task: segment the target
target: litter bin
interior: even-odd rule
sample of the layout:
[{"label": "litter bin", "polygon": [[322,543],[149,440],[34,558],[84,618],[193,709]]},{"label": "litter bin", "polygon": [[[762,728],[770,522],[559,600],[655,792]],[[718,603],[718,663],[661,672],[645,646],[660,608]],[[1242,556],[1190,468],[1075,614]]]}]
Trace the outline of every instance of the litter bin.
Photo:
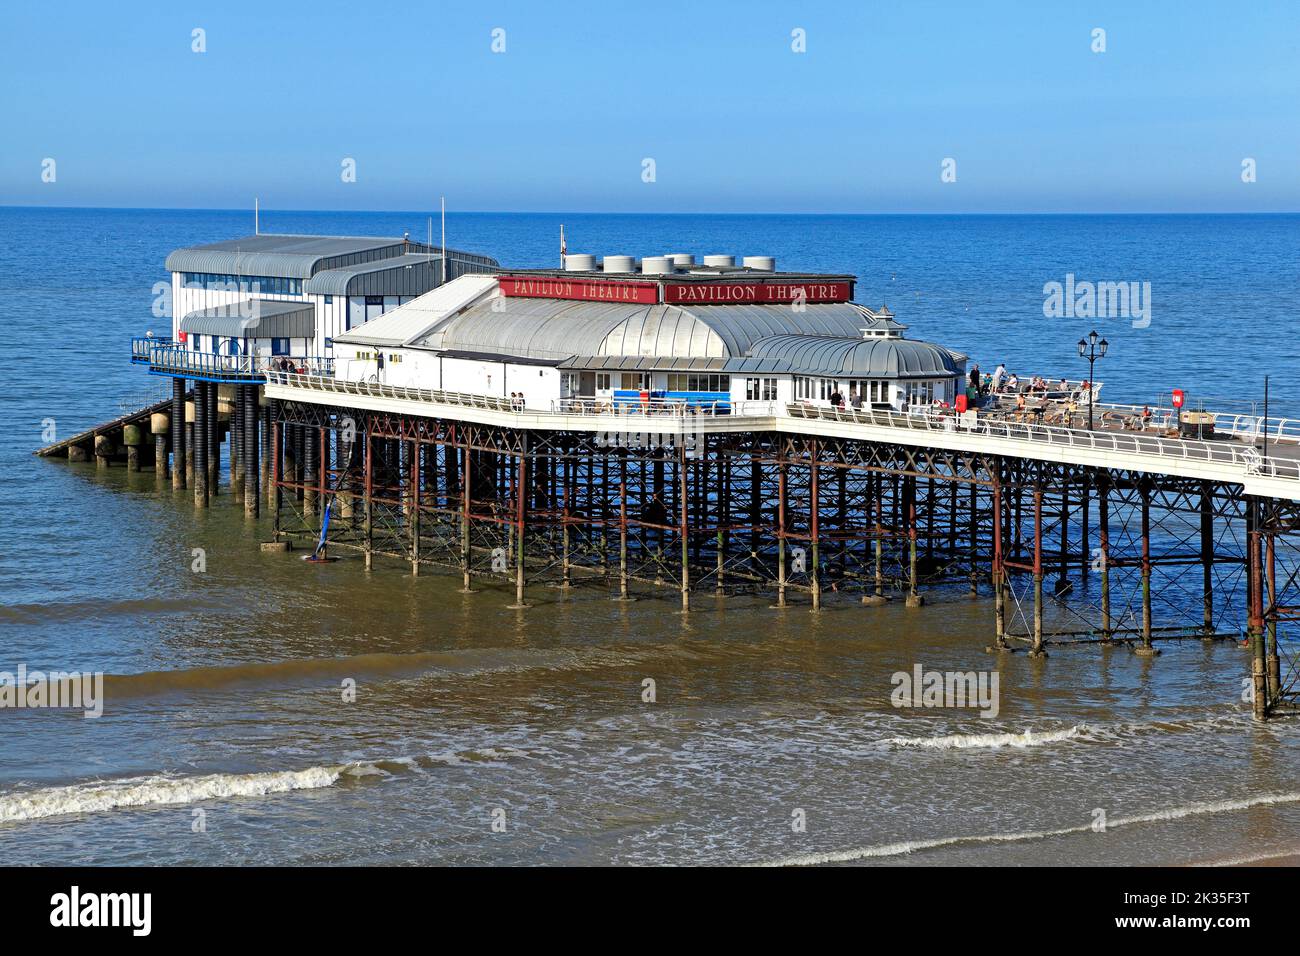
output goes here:
[{"label": "litter bin", "polygon": [[959,414],[963,413],[967,410],[968,404],[968,399],[966,394],[959,394],[955,396],[955,411]]}]

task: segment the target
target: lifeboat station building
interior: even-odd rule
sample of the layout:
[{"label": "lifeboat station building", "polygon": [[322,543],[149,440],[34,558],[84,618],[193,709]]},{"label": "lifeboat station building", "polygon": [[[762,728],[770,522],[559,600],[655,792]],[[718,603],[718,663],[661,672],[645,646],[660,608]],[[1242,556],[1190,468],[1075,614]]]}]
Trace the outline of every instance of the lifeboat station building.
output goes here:
[{"label": "lifeboat station building", "polygon": [[176,250],[165,261],[171,276],[170,293],[173,321],[169,336],[148,336],[133,343],[133,359],[143,364],[153,348],[160,374],[195,373],[220,378],[219,372],[254,374],[274,356],[329,358],[335,336],[360,326],[441,285],[466,274],[497,270],[498,262],[486,256],[431,246],[404,238],[256,234],[252,236]]},{"label": "lifeboat station building", "polygon": [[852,302],[855,276],[778,272],[769,257],[749,257],[738,267],[731,256],[707,256],[699,266],[690,255],[651,257],[638,263],[630,257],[608,256],[598,268],[592,256],[569,255],[562,270],[513,270],[461,277],[333,337],[333,376],[357,382],[500,397],[529,409],[555,411],[579,404],[615,407],[629,404],[687,406],[724,414],[747,402],[800,402],[825,406],[838,394],[846,406],[900,410],[953,402],[965,376],[966,356],[938,345],[910,339],[886,307],[874,310]]}]

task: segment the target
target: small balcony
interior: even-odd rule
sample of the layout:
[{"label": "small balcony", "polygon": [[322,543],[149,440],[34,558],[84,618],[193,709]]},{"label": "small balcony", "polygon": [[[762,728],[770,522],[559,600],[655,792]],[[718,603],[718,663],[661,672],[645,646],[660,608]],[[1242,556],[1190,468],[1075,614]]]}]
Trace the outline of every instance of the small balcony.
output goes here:
[{"label": "small balcony", "polygon": [[173,346],[173,339],[169,336],[143,336],[131,338],[131,363],[136,364],[149,364],[150,349],[154,346]]},{"label": "small balcony", "polygon": [[[263,382],[269,370],[292,372],[300,374],[332,377],[334,373],[333,359],[320,357],[223,354],[199,351],[154,338],[145,340],[135,339],[132,343],[132,361],[148,365],[150,374],[224,383]],[[143,348],[143,356],[137,360],[137,348]],[[136,344],[142,341],[147,344],[142,347]]]}]

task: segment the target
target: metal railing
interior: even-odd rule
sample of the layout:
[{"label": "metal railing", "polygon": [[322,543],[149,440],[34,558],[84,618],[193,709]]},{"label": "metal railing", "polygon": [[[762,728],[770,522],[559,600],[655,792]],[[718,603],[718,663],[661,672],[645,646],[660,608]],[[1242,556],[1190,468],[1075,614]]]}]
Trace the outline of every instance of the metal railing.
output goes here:
[{"label": "metal railing", "polygon": [[148,362],[151,348],[155,346],[170,347],[174,344],[171,336],[140,336],[131,338],[131,361],[137,363]]},{"label": "metal railing", "polygon": [[[1300,459],[1264,457],[1257,449],[1239,442],[1217,442],[1120,431],[1082,429],[982,417],[967,417],[939,408],[908,412],[823,406],[803,403],[786,403],[783,412],[791,418],[983,436],[1107,452],[1147,455],[1189,461],[1203,461],[1241,467],[1245,474],[1300,480]],[[529,415],[582,416],[595,419],[653,417],[682,419],[724,415],[729,418],[769,418],[779,413],[778,402],[717,402],[727,410],[669,402],[619,403],[593,399],[565,399],[552,402],[550,409],[539,409],[505,397],[334,378],[331,374],[268,369],[265,373],[268,383],[326,393],[395,399]]]},{"label": "metal railing", "polygon": [[508,398],[471,393],[416,388],[384,384],[376,381],[361,381],[335,378],[329,375],[285,371],[270,368],[266,373],[267,383],[330,393],[446,404],[496,411],[513,412],[535,412]]},{"label": "metal railing", "polygon": [[769,417],[775,414],[777,403],[772,401],[739,401],[723,399],[709,401],[653,398],[642,401],[615,400],[609,398],[577,397],[551,401],[551,410],[558,414],[587,416],[692,418],[697,417]]},{"label": "metal railing", "polygon": [[333,360],[329,358],[296,356],[234,355],[205,352],[165,343],[151,345],[148,350],[148,363],[151,369],[181,375],[228,377],[263,378],[268,371],[286,366],[303,374],[333,375]]},{"label": "metal railing", "polygon": [[1254,447],[1230,442],[1214,442],[1125,432],[1089,430],[976,417],[972,420],[955,414],[936,411],[908,413],[837,408],[791,403],[786,406],[787,414],[795,418],[824,420],[930,431],[954,432],[1096,450],[1239,465],[1249,474],[1300,480],[1300,459],[1264,457]]}]

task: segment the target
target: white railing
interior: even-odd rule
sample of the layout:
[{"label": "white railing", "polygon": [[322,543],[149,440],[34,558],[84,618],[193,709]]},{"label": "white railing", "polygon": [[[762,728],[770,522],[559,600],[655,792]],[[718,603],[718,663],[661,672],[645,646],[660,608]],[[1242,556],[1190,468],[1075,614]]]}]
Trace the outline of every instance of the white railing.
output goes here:
[{"label": "white railing", "polygon": [[266,373],[268,383],[331,393],[447,404],[497,411],[516,412],[533,411],[507,398],[478,394],[390,385],[372,381],[359,381],[271,369]]},{"label": "white railing", "polygon": [[[1254,447],[1235,441],[1216,442],[1123,431],[1079,429],[977,416],[970,418],[936,407],[910,412],[787,403],[783,410],[788,417],[935,432],[959,433],[1085,449],[1229,464],[1241,467],[1246,474],[1300,480],[1300,459],[1265,457]],[[693,406],[680,402],[616,403],[593,399],[565,399],[553,402],[549,410],[529,407],[505,397],[442,390],[424,389],[270,369],[266,373],[268,383],[334,394],[396,399],[520,414],[555,416],[582,416],[597,419],[651,417],[697,419],[713,415],[734,419],[772,417],[780,412],[776,402],[722,402]]]},{"label": "white railing", "polygon": [[631,417],[638,416],[687,418],[698,417],[769,417],[775,414],[777,403],[773,401],[743,401],[719,400],[687,402],[679,399],[651,398],[644,401],[618,400],[607,398],[576,397],[551,402],[551,411],[565,415]]},{"label": "white railing", "polygon": [[955,432],[1103,451],[1150,455],[1187,460],[1218,462],[1242,466],[1247,473],[1300,480],[1300,459],[1264,457],[1253,447],[1232,441],[1218,442],[1166,437],[1141,433],[1079,429],[983,417],[965,418],[950,412],[930,411],[915,413],[838,408],[792,403],[786,406],[791,417],[935,431]]}]

